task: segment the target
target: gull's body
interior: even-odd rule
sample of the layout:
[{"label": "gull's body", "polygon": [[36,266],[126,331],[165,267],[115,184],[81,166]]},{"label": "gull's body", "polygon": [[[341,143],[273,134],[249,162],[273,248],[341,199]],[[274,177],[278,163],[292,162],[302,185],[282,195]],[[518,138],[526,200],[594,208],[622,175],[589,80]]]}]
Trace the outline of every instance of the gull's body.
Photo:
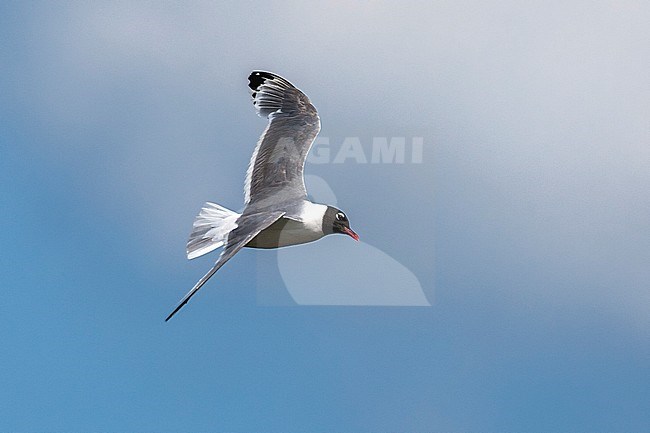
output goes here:
[{"label": "gull's body", "polygon": [[246,245],[246,247],[257,248],[276,248],[310,242],[317,240],[325,235],[322,225],[323,218],[327,210],[327,206],[313,203],[307,200],[304,200],[295,206],[295,211],[290,211],[261,232]]},{"label": "gull's body", "polygon": [[320,120],[317,112],[306,95],[282,77],[268,72],[254,71],[249,77],[249,87],[252,93],[253,103],[259,115],[268,117],[269,123],[256,146],[247,172],[245,186],[245,208],[240,214],[213,203],[206,203],[197,217],[187,245],[188,259],[198,257],[225,245],[216,263],[185,296],[166,320],[170,319],[205,283],[208,279],[243,247],[260,248],[274,248],[311,242],[331,233],[344,233],[358,240],[358,236],[349,227],[349,223],[344,213],[334,207],[313,203],[307,199],[303,173],[305,160],[311,146],[320,129]]}]

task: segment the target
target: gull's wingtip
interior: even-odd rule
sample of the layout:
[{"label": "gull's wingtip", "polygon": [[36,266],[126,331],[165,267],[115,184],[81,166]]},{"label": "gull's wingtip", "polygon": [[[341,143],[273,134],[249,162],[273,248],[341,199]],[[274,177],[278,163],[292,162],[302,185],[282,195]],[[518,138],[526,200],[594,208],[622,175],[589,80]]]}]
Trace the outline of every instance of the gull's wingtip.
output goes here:
[{"label": "gull's wingtip", "polygon": [[184,306],[186,302],[180,304],[166,317],[165,322],[167,322]]},{"label": "gull's wingtip", "polygon": [[[297,94],[302,94],[294,85],[284,78],[279,75],[269,72],[256,70],[251,73],[248,78],[249,82],[248,86],[251,92],[251,96],[253,100],[253,104],[259,116],[267,117],[272,113],[282,109],[283,105],[295,109],[299,108],[299,100],[301,99]],[[303,99],[309,100],[304,95]]]}]

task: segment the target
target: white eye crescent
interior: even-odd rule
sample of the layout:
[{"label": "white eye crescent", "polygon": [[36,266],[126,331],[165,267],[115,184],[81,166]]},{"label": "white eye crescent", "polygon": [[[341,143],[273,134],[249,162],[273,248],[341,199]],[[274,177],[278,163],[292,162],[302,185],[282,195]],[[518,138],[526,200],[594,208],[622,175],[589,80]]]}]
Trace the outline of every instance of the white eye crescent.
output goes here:
[{"label": "white eye crescent", "polygon": [[344,214],[341,212],[340,212],[336,214],[336,220],[339,221],[344,221],[346,218],[345,214]]}]

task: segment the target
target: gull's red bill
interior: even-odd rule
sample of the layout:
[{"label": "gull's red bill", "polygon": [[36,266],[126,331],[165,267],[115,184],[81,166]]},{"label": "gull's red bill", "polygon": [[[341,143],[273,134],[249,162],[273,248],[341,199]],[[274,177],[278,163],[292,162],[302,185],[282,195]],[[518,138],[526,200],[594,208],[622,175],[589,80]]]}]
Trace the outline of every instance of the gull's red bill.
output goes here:
[{"label": "gull's red bill", "polygon": [[347,227],[344,227],[343,229],[345,233],[346,234],[353,238],[355,241],[359,241],[359,237],[357,233],[356,233],[351,229]]}]

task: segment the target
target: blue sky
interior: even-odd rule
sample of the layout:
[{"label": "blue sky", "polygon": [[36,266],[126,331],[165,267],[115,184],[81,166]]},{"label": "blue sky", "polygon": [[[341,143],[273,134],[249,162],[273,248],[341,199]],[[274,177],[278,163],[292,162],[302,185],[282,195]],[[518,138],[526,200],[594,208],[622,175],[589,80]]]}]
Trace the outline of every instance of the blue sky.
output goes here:
[{"label": "blue sky", "polygon": [[[650,7],[644,2],[501,2],[339,3],[315,6],[296,3],[79,3],[67,2],[1,3],[0,8],[0,243],[1,282],[0,431],[301,431],[624,432],[647,431],[650,421],[650,124],[649,31]],[[415,276],[432,307],[342,307],[290,305],[283,274],[288,269],[298,281],[318,273],[320,285],[338,290],[367,273],[370,288],[377,286],[379,270],[343,236],[313,244],[332,251],[332,262],[349,265],[332,274],[296,265],[269,251],[242,251],[169,324],[162,321],[176,302],[211,265],[216,255],[187,262],[183,249],[194,217],[206,199],[239,210],[246,165],[265,122],[255,116],[246,88],[247,73],[258,68],[280,72],[307,93],[318,108],[333,152],[348,137],[357,137],[369,154],[373,137],[424,137],[422,164],[308,164],[306,172],[325,180],[367,246],[382,252]]]}]

